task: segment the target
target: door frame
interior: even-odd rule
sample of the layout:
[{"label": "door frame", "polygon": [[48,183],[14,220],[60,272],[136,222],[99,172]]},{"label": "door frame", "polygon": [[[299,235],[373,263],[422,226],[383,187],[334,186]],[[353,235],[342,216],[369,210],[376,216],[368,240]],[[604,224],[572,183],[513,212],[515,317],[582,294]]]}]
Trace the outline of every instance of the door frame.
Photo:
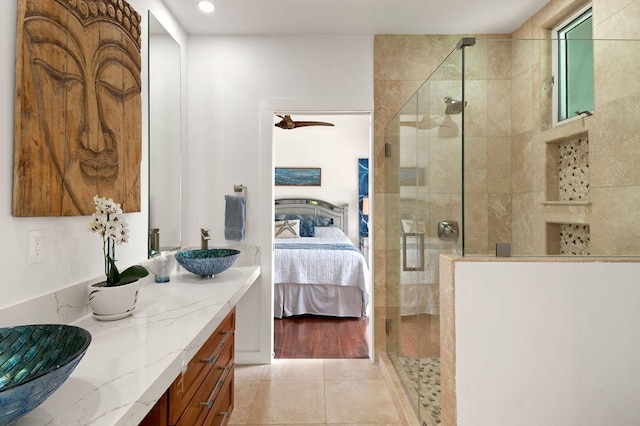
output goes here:
[{"label": "door frame", "polygon": [[[261,100],[260,111],[261,197],[261,211],[262,217],[273,217],[275,212],[274,208],[275,192],[274,179],[275,157],[275,136],[274,115],[279,114],[342,114],[351,113],[366,114],[370,116],[369,135],[369,169],[374,171],[373,144],[373,109],[371,100],[361,99],[285,99],[276,98]],[[265,226],[261,233],[261,246],[264,247],[261,265],[263,279],[262,300],[268,301],[268,306],[262,305],[261,319],[263,317],[261,332],[262,338],[269,338],[271,358],[273,361],[274,353],[273,300],[273,251],[274,241],[272,228]],[[375,351],[374,310],[374,267],[371,254],[375,248],[373,244],[372,231],[375,218],[373,214],[374,206],[373,173],[369,173],[370,205],[369,227],[370,231],[369,250],[370,297],[367,309],[368,314],[367,339],[369,350],[369,357],[371,362],[375,362],[377,358]]]}]

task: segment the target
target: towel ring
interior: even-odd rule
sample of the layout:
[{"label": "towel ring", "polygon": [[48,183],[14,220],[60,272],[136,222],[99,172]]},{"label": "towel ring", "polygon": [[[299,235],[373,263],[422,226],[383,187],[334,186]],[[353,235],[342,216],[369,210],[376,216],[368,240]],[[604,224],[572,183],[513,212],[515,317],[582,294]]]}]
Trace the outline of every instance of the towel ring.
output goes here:
[{"label": "towel ring", "polygon": [[247,198],[247,187],[241,184],[234,184],[234,192],[241,192],[245,199]]}]

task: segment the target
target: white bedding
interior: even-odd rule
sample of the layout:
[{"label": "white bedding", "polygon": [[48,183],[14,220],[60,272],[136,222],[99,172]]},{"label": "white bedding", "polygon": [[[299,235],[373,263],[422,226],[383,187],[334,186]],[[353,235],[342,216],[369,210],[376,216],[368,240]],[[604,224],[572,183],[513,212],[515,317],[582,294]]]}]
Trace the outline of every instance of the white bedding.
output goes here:
[{"label": "white bedding", "polygon": [[[366,262],[360,251],[347,249],[329,250],[321,247],[330,244],[345,248],[345,243],[355,248],[348,237],[338,227],[315,227],[316,236],[275,240],[274,271],[276,317],[304,314],[313,314],[339,316],[364,316],[368,302],[369,274]],[[302,249],[278,248],[279,243],[291,247],[298,246]],[[303,248],[311,244],[320,248]]]},{"label": "white bedding", "polygon": [[[437,239],[425,239],[424,253],[422,261],[425,267],[423,271],[403,271],[403,251],[401,247],[399,259],[401,275],[400,276],[400,297],[401,315],[431,314],[435,315],[439,314],[439,255],[447,253],[456,253],[457,243],[442,242]],[[407,265],[414,267],[420,265],[419,252],[415,237],[409,237],[407,241]]]}]

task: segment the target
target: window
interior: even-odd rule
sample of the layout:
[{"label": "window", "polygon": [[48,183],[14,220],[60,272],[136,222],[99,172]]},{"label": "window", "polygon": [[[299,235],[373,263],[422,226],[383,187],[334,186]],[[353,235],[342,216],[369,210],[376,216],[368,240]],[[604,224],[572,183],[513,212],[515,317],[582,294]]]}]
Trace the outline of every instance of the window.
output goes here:
[{"label": "window", "polygon": [[554,42],[554,123],[558,123],[577,116],[585,112],[591,113],[594,108],[594,77],[592,23],[592,7],[588,6],[561,23],[551,31]]}]

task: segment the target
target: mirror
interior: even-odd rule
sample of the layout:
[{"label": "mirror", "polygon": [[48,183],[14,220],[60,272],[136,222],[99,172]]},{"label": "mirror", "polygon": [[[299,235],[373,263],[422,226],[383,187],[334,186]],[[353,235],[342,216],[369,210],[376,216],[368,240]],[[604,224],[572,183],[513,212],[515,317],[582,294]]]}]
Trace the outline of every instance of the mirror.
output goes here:
[{"label": "mirror", "polygon": [[178,249],[181,245],[181,156],[180,137],[181,133],[180,102],[180,73],[181,69],[180,46],[150,11],[148,18],[149,38],[149,68],[148,72],[149,84],[149,241],[148,257],[152,257],[162,251]]}]

